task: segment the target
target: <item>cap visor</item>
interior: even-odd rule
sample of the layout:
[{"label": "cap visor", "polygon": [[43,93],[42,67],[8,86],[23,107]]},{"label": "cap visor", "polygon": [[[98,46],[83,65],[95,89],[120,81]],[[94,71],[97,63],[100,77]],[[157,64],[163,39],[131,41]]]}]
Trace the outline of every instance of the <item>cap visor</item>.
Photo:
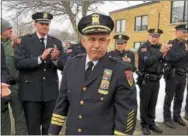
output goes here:
[{"label": "cap visor", "polygon": [[43,19],[39,20],[36,20],[36,22],[48,24],[50,23],[50,20],[44,19],[46,20],[41,20]]}]

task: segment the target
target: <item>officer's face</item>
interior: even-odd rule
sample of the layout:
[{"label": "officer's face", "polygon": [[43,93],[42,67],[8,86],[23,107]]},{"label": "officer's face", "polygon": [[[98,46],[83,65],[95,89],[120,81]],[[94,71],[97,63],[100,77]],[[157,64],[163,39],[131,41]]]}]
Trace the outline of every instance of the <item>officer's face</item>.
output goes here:
[{"label": "officer's face", "polygon": [[158,44],[160,39],[160,36],[155,36],[149,35],[149,38],[148,39],[151,44],[154,45]]},{"label": "officer's face", "polygon": [[81,42],[82,42],[83,45],[86,50],[88,55],[91,60],[98,60],[104,56],[106,52],[110,41],[109,36],[108,34],[91,34],[93,35],[88,35],[83,37]]},{"label": "officer's face", "polygon": [[125,43],[117,43],[116,46],[119,51],[123,51],[124,50],[127,43],[128,42],[123,42]]},{"label": "officer's face", "polygon": [[49,31],[49,24],[47,23],[42,23],[36,22],[35,24],[36,30],[39,34],[44,35],[46,35]]},{"label": "officer's face", "polygon": [[176,33],[176,37],[181,40],[185,40],[187,37],[188,33],[185,31],[177,30]]},{"label": "officer's face", "polygon": [[2,38],[6,40],[10,39],[12,35],[12,31],[13,33],[12,28],[10,28],[6,29],[6,30],[2,32]]}]

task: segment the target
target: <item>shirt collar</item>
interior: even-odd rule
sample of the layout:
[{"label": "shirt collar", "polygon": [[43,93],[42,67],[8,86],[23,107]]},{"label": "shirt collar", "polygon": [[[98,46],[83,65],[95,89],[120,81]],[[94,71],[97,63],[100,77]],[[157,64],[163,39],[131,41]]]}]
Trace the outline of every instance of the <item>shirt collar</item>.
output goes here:
[{"label": "shirt collar", "polygon": [[[36,32],[38,38],[41,39],[42,38],[38,32]],[[46,35],[43,37],[45,41],[46,39],[47,41],[47,35]]]},{"label": "shirt collar", "polygon": [[[85,68],[86,70],[88,66],[88,62],[90,62],[91,60],[89,58],[88,53],[86,56]],[[94,64],[92,69],[95,67],[98,62],[98,60],[94,60],[96,61],[92,61],[94,63],[92,64]]]}]

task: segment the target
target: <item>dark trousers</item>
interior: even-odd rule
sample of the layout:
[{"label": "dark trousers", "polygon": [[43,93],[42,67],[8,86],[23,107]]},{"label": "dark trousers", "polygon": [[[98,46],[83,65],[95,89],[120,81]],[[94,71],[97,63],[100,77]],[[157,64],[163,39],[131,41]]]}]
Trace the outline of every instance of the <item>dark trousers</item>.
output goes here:
[{"label": "dark trousers", "polygon": [[188,116],[188,78],[187,81],[187,91],[186,102],[185,111],[185,115]]},{"label": "dark trousers", "polygon": [[159,81],[153,82],[149,81],[144,84],[146,85],[141,85],[140,88],[140,112],[141,122],[141,126],[146,128],[146,127],[148,128],[150,126],[155,125],[155,110],[158,97],[159,87]]},{"label": "dark trousers", "polygon": [[[51,118],[55,104],[56,101],[54,100],[47,102],[42,102],[24,101],[23,104],[24,110],[26,118],[27,125],[28,129],[28,134],[31,135],[48,135],[48,129],[50,124]],[[42,134],[41,132],[42,129]]]},{"label": "dark trousers", "polygon": [[164,121],[168,121],[171,120],[171,110],[170,112],[171,104],[174,97],[173,117],[174,118],[179,118],[180,116],[181,109],[183,100],[183,96],[185,88],[186,82],[186,77],[185,75],[181,76],[176,75],[176,76],[170,79],[165,79],[166,84],[165,93],[166,93],[165,95],[163,111],[164,111],[163,116],[164,114]]}]

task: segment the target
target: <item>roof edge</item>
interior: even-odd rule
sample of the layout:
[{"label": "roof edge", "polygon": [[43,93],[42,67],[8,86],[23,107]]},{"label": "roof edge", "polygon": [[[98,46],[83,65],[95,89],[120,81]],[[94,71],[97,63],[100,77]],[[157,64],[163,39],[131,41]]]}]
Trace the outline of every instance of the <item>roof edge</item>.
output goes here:
[{"label": "roof edge", "polygon": [[128,7],[116,10],[109,12],[109,14],[113,14],[114,13],[123,11],[128,10],[135,8],[136,8],[148,5],[155,4],[160,2],[160,0],[156,0],[158,1],[147,2],[140,4]]}]

